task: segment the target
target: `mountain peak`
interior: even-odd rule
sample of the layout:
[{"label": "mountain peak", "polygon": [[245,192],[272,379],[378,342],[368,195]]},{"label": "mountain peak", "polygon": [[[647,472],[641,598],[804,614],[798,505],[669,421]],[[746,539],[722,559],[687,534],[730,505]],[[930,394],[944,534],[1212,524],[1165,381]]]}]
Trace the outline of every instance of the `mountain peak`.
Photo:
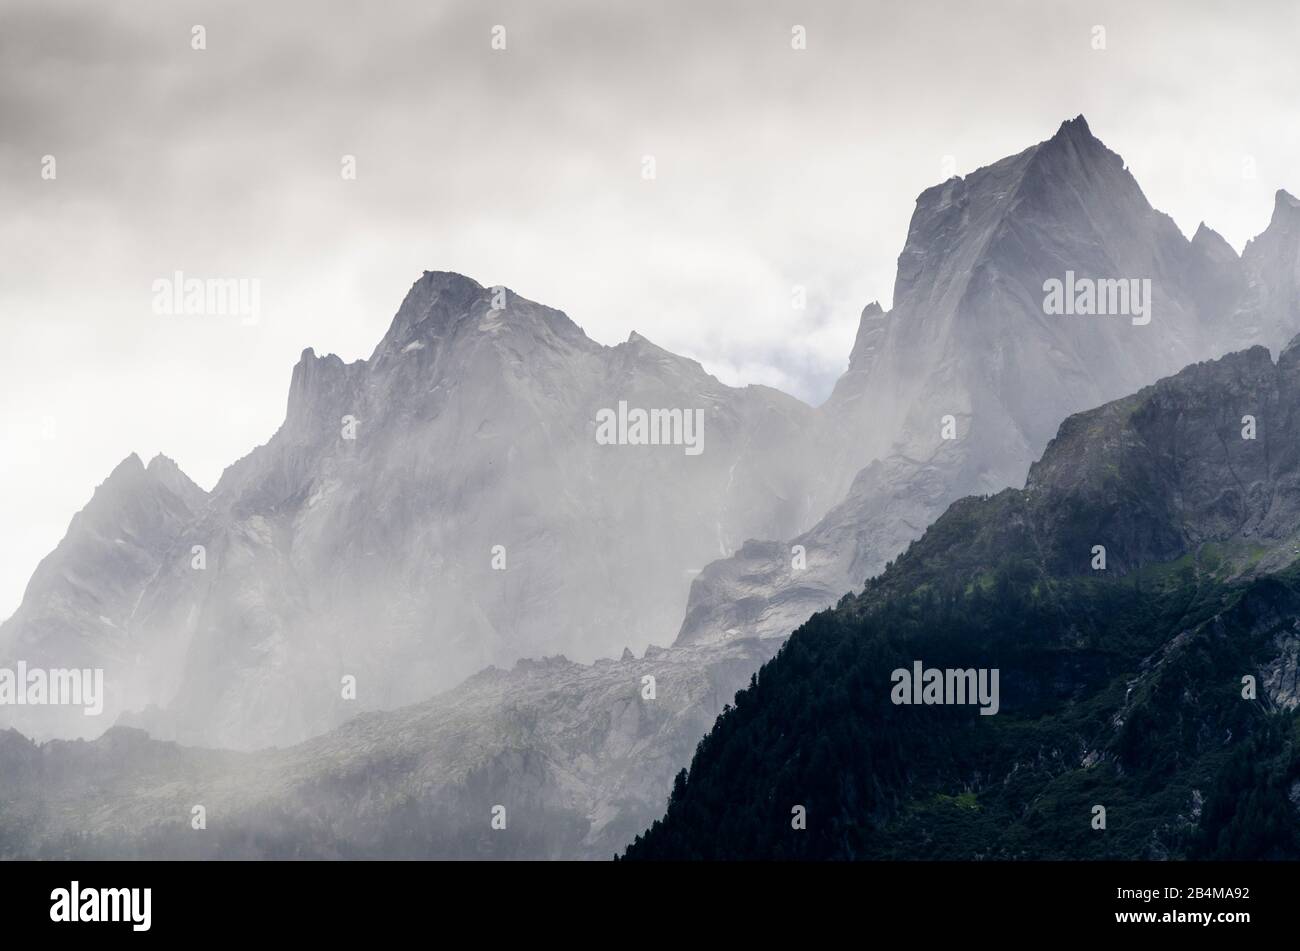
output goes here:
[{"label": "mountain peak", "polygon": [[852,404],[860,398],[880,349],[886,338],[888,327],[887,314],[878,301],[873,300],[862,309],[854,344],[849,356],[849,365],[843,376],[836,382],[830,401],[842,405]]},{"label": "mountain peak", "polygon": [[1072,119],[1066,120],[1061,124],[1056,135],[1058,137],[1095,139],[1084,115],[1080,114]]},{"label": "mountain peak", "polygon": [[175,461],[160,452],[150,460],[145,471],[154,481],[190,504],[197,504],[199,500],[206,497],[208,493],[190,479]]},{"label": "mountain peak", "polygon": [[1191,243],[1193,248],[1202,252],[1212,259],[1223,261],[1235,260],[1239,257],[1237,253],[1219,233],[1208,226],[1202,221],[1195,232]]},{"label": "mountain peak", "polygon": [[1093,134],[1083,114],[1072,119],[1064,121],[1052,137],[1039,145],[1035,150],[1037,154],[1077,153],[1083,155],[1107,156],[1114,154]]},{"label": "mountain peak", "polygon": [[131,451],[128,455],[116,468],[129,467],[134,469],[143,468],[144,464],[139,455],[135,451]]},{"label": "mountain peak", "polygon": [[485,288],[475,280],[454,272],[426,270],[412,285],[405,296],[386,334],[377,347],[372,359],[387,351],[399,351],[414,339],[444,335],[463,317],[469,313],[475,303],[485,293]]},{"label": "mountain peak", "polygon": [[193,483],[174,460],[162,453],[156,454],[146,466],[137,452],[132,452],[114,468],[96,491],[96,495],[102,490],[114,496],[119,489],[135,486],[142,487],[160,485],[191,501],[195,495],[206,496],[206,492]]},{"label": "mountain peak", "polygon": [[1280,242],[1292,251],[1283,252],[1288,254],[1294,252],[1294,243],[1300,231],[1300,200],[1283,189],[1278,189],[1275,194],[1274,207],[1270,221],[1264,231],[1249,240],[1243,253],[1243,258],[1248,259],[1259,255],[1263,247],[1276,247]]},{"label": "mountain peak", "polygon": [[145,471],[145,465],[137,453],[133,451],[113,468],[104,484],[106,484],[141,474]]},{"label": "mountain peak", "polygon": [[388,358],[425,350],[435,351],[455,340],[468,339],[479,340],[484,335],[525,351],[537,347],[590,351],[600,348],[563,312],[527,299],[501,284],[485,286],[469,277],[450,271],[425,271],[407,293],[388,330],[368,362],[375,364]]},{"label": "mountain peak", "polygon": [[1280,216],[1293,217],[1300,216],[1300,200],[1293,196],[1284,189],[1278,189],[1275,195],[1275,204],[1273,216],[1273,220],[1277,221]]},{"label": "mountain peak", "polygon": [[79,524],[116,525],[125,515],[142,506],[152,511],[158,509],[155,492],[158,487],[166,488],[178,496],[187,504],[197,504],[207,493],[195,485],[169,460],[162,456],[155,457],[147,468],[137,453],[132,452],[116,466],[94,490],[88,503],[74,518],[70,532]]},{"label": "mountain peak", "polygon": [[686,359],[663,348],[636,331],[632,331],[625,343],[619,346],[628,348],[630,352],[640,355],[652,355],[658,357],[673,357],[679,359]]},{"label": "mountain peak", "polygon": [[625,354],[626,367],[654,365],[663,368],[674,367],[679,373],[683,372],[693,376],[707,376],[701,364],[696,360],[677,354],[658,345],[636,331],[631,331],[627,341],[612,348],[615,352]]}]

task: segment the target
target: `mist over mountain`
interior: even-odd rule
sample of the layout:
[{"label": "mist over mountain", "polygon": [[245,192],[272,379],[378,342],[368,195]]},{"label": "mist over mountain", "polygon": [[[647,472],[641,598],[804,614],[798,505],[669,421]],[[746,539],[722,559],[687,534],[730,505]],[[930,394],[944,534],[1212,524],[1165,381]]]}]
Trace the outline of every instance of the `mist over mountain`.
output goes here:
[{"label": "mist over mountain", "polygon": [[[490,669],[426,702],[392,711],[366,713],[317,738],[288,748],[239,753],[183,746],[119,725],[95,740],[54,740],[38,745],[12,730],[0,732],[0,857],[187,858],[610,858],[664,806],[664,779],[681,767],[720,711],[778,645],[771,640],[740,651],[733,645],[648,650],[646,657],[599,661],[588,667],[557,657],[520,662],[509,670]],[[665,686],[652,701],[644,698],[642,677],[657,676]],[[194,805],[204,805],[208,827],[200,833],[191,826]],[[492,829],[492,808],[505,806],[506,827]]]},{"label": "mist over mountain", "polygon": [[[307,350],[293,372],[285,423],[269,442],[231,466],[209,495],[162,461],[118,486],[115,472],[37,573],[18,612],[0,628],[0,666],[21,658],[54,666],[104,666],[109,679],[107,714],[90,725],[77,709],[0,707],[0,721],[33,736],[93,736],[116,719],[155,736],[120,729],[92,743],[5,741],[18,763],[12,803],[50,782],[69,809],[8,822],[11,854],[43,853],[72,833],[66,817],[95,805],[106,822],[82,848],[185,851],[186,801],[216,792],[226,803],[226,839],[201,845],[202,854],[444,854],[609,856],[661,812],[673,778],[716,716],[794,629],[880,572],[956,500],[1021,484],[1065,417],[1136,391],[1193,363],[1253,344],[1278,347],[1300,330],[1295,294],[1300,245],[1296,200],[1280,192],[1271,224],[1240,256],[1204,225],[1190,241],[1148,203],[1121,161],[1076,118],[1042,144],[921,194],[899,263],[893,310],[866,307],[845,375],[818,409],[764,387],[731,388],[637,335],[615,348],[594,344],[562,313],[458,275],[428,271],[411,289],[373,355],[351,364]],[[703,451],[693,457],[680,445],[600,445],[596,415],[619,406],[704,410]],[[1045,312],[1045,282],[1150,281],[1147,315],[1065,316]],[[528,804],[517,837],[483,840],[484,810],[503,798]],[[105,750],[127,750],[113,781],[89,786],[66,779]],[[289,749],[234,756],[159,741],[240,749],[294,743]],[[139,803],[153,796],[169,805],[155,817]],[[345,676],[356,676],[357,700],[340,695]],[[162,764],[134,776],[129,761]]]},{"label": "mist over mountain", "polygon": [[[899,263],[893,311],[866,310],[848,370],[823,409],[841,432],[863,433],[874,460],[858,473],[847,496],[807,532],[781,543],[746,544],[733,557],[710,564],[695,581],[679,641],[693,642],[722,635],[784,636],[805,618],[876,574],[956,498],[1020,484],[1064,417],[1120,396],[1194,363],[1258,342],[1276,351],[1300,329],[1295,269],[1300,265],[1300,202],[1280,191],[1271,223],[1240,257],[1204,224],[1189,242],[1169,218],[1151,207],[1119,156],[1105,148],[1080,117],[1066,122],[1052,138],[984,169],[934,187],[921,194]],[[1044,282],[1065,279],[1068,271],[1083,279],[1150,279],[1150,323],[1136,326],[1129,316],[1059,316],[1044,313]],[[794,544],[806,549],[806,570],[794,569],[788,553]],[[944,439],[944,417],[952,417],[955,438]]]},{"label": "mist over mountain", "polygon": [[[815,464],[829,438],[811,407],[767,387],[725,387],[693,361],[666,352],[637,334],[615,348],[597,345],[562,313],[458,275],[428,272],[414,284],[373,355],[350,364],[306,350],[293,373],[285,422],[269,442],[229,467],[208,497],[171,468],[166,479],[113,474],[38,573],[19,610],[0,630],[0,662],[33,655],[57,666],[106,668],[109,724],[121,712],[161,735],[238,748],[301,740],[368,708],[388,708],[426,698],[487,666],[557,652],[585,661],[666,640],[679,621],[692,573],[753,535],[790,533],[808,525],[844,488],[852,472]],[[600,445],[595,432],[599,413],[622,406],[698,414],[697,449],[680,445]],[[13,722],[37,734],[91,735],[104,727],[55,708],[31,708]],[[160,506],[168,518],[156,526],[135,513]],[[356,677],[357,701],[341,698],[344,676]]]},{"label": "mist over mountain", "polygon": [[[183,626],[189,619],[189,609],[156,594],[163,585],[183,585],[189,580],[184,572],[193,526],[208,506],[208,496],[164,456],[155,457],[147,466],[132,452],[96,490],[89,504],[71,520],[65,539],[40,564],[28,584],[21,608],[0,627],[0,666],[11,667],[20,660],[35,668],[102,667],[113,670],[117,695],[174,690],[185,662],[185,645],[172,638],[159,637],[157,655],[146,666],[132,619],[142,612],[153,616],[160,629]],[[39,736],[54,733],[95,736],[113,721],[103,719],[121,708],[107,694],[102,716],[86,717],[80,707],[7,705],[0,708],[0,721]]]},{"label": "mist over mountain", "polygon": [[[1022,489],[960,500],[863,592],[808,620],[767,664],[779,641],[753,638],[659,649],[584,666],[557,657],[484,672],[436,698],[398,711],[370,713],[291,749],[239,754],[181,747],[120,726],[96,741],[52,741],[39,746],[11,731],[0,735],[0,854],[11,856],[601,858],[632,838],[631,823],[661,807],[668,774],[721,712],[674,791],[667,815],[627,851],[633,858],[1171,858],[1286,858],[1300,854],[1300,579],[1295,566],[1300,544],[1300,339],[1274,362],[1262,346],[1196,365],[1135,394],[1066,420]],[[1001,673],[997,715],[983,718],[973,708],[892,706],[889,673],[920,656],[932,665],[995,666]],[[1114,834],[1092,835],[1088,819],[1096,802],[1110,807]],[[194,804],[204,805],[212,834],[196,835],[188,820]],[[804,806],[810,823],[797,834],[789,824],[792,806]],[[488,819],[496,805],[507,809],[507,829],[494,832]],[[1255,678],[1256,696],[1242,698],[1242,676]],[[1254,438],[1242,437],[1247,415],[1255,420]],[[647,675],[657,680],[653,698],[642,692]]]},{"label": "mist over mountain", "polygon": [[[865,590],[807,621],[724,714],[676,782],[666,815],[628,848],[628,858],[931,858],[1294,859],[1300,856],[1300,527],[1300,342],[1297,338],[1274,363],[1262,346],[1188,369],[1128,397],[1066,420],[1022,489],[960,500]],[[970,705],[898,700],[893,672],[919,664],[936,669],[998,671],[999,696],[991,716]],[[794,809],[803,808],[807,826],[792,825]]]}]

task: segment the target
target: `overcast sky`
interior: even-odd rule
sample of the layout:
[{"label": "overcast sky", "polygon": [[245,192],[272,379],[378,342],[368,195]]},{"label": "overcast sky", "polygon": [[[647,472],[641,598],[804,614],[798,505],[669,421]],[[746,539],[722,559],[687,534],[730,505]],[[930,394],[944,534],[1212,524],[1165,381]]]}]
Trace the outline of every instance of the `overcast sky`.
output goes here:
[{"label": "overcast sky", "polygon": [[[1298,3],[792,2],[311,2],[2,2],[0,21],[0,617],[16,607],[30,574],[110,470],[129,453],[167,453],[206,488],[228,464],[268,438],[282,420],[291,368],[306,345],[351,360],[370,354],[408,287],[424,269],[455,270],[564,310],[598,342],[615,345],[635,329],[659,345],[696,358],[726,383],[765,382],[818,403],[845,366],[861,307],[874,298],[889,306],[895,266],[917,193],[942,179],[946,155],[960,175],[1050,136],[1062,120],[1084,112],[1095,134],[1125,157],[1150,199],[1190,234],[1203,218],[1238,248],[1266,226],[1277,187],[1300,193],[1300,121],[1296,120]],[[151,284],[179,270],[191,276],[258,279],[261,320],[155,315]],[[356,155],[356,180],[340,176],[342,156]],[[807,287],[807,309],[791,307],[792,286]],[[806,28],[807,50],[791,49],[793,26]],[[191,49],[194,25],[206,27],[206,50]],[[490,48],[495,25],[505,26],[506,50]],[[644,156],[655,156],[656,179],[642,179]],[[55,156],[55,179],[41,178],[45,155]],[[1093,49],[1096,25],[1105,27],[1105,50]]]}]

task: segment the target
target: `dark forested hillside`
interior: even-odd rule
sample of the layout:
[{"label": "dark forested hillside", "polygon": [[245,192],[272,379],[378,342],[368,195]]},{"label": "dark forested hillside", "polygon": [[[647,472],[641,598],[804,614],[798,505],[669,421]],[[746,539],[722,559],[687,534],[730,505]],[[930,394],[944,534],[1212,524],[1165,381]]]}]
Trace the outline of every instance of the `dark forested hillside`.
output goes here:
[{"label": "dark forested hillside", "polygon": [[[1300,445],[1300,359],[1292,348],[1276,364],[1260,348],[1195,366],[1140,393],[1067,420],[1023,489],[957,503],[883,575],[802,626],[719,719],[674,787],[665,816],[627,848],[628,859],[1300,858],[1300,570],[1296,568],[1297,450]],[[891,671],[925,667],[997,670],[1000,696],[995,716],[971,704],[895,704]]]}]

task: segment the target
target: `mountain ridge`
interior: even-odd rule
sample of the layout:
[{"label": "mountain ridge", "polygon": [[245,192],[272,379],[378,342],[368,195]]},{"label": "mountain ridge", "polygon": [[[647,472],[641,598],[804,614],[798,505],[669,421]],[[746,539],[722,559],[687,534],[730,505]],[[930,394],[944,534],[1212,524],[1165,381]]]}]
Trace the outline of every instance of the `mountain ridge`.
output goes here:
[{"label": "mountain ridge", "polygon": [[[809,406],[770,387],[726,387],[694,360],[677,356],[636,334],[612,348],[592,342],[562,312],[449,272],[426,272],[411,287],[372,357],[349,362],[305,348],[291,375],[284,422],[268,441],[227,467],[211,492],[192,498],[180,468],[159,460],[154,472],[190,501],[185,536],[165,540],[169,570],[130,576],[139,606],[122,638],[141,659],[128,669],[92,635],[97,615],[61,617],[69,663],[106,667],[113,716],[195,742],[242,747],[299,740],[355,713],[330,685],[350,674],[371,685],[362,708],[418,700],[490,664],[559,651],[587,660],[665,639],[676,625],[692,571],[764,526],[797,526],[834,495],[847,476],[801,465],[826,437]],[[683,407],[707,416],[703,458],[633,446],[600,446],[594,436],[598,412],[620,405]],[[43,605],[27,602],[0,630],[0,659],[14,656]],[[48,722],[37,734],[83,733],[94,726],[59,711],[36,711],[23,724]],[[144,468],[134,453],[114,472],[119,481]],[[364,631],[383,631],[377,652]],[[112,574],[107,561],[90,573]]]},{"label": "mountain ridge", "polygon": [[[1300,514],[1300,345],[1298,338],[1275,361],[1262,345],[1195,365],[1127,397],[1068,418],[1021,488],[959,500],[862,592],[813,617],[791,637],[702,741],[691,766],[677,777],[666,812],[624,854],[636,859],[1167,859],[1171,858],[1282,859],[1300,856]],[[891,696],[890,669],[910,669],[914,657],[941,667],[1001,669],[1001,705],[990,718],[962,706],[902,707]],[[792,803],[806,808],[807,827],[791,826]],[[1111,825],[1098,833],[1096,804],[1105,805]],[[1243,419],[1258,413],[1259,435],[1248,435]]]},{"label": "mountain ridge", "polygon": [[[384,706],[401,708],[457,689],[468,710],[427,755],[431,770],[461,742],[480,753],[499,785],[551,783],[569,837],[518,849],[613,850],[614,831],[643,829],[714,714],[793,630],[886,567],[956,500],[1017,485],[1071,413],[1130,393],[1234,340],[1291,339],[1300,317],[1285,305],[1298,253],[1283,206],[1248,257],[1227,258],[1208,233],[1189,240],[1148,203],[1122,162],[1076,120],[1044,143],[921,193],[902,253],[893,308],[864,307],[848,368],[827,403],[815,409],[768,387],[731,388],[634,333],[613,348],[588,341],[566,316],[506,291],[503,311],[492,306],[496,290],[450,272],[426,272],[411,287],[371,358],[347,363],[307,347],[294,370],[284,424],[268,443],[232,465],[175,540],[161,584],[137,601],[148,624],[132,635],[155,653],[165,688],[142,691],[118,722],[191,744],[289,745]],[[706,453],[696,461],[659,446],[651,456],[596,452],[591,413],[625,398],[632,404],[708,407]],[[1152,326],[1063,320],[1044,313],[1041,282],[1068,269],[1086,276],[1150,276],[1157,291]],[[666,717],[612,715],[654,675]],[[496,664],[527,682],[527,700],[493,690],[500,677],[472,677]],[[562,662],[517,669],[520,657],[558,654],[597,661],[577,672]],[[337,695],[341,675],[356,674],[364,703],[350,704]],[[210,571],[187,568],[192,543],[207,545]],[[493,575],[491,547],[504,541],[511,568]],[[339,434],[345,415],[356,421],[355,440]],[[0,662],[16,629],[0,629]],[[403,790],[421,804],[432,787]],[[84,641],[88,617],[68,626]],[[616,752],[640,743],[640,761]]]}]

